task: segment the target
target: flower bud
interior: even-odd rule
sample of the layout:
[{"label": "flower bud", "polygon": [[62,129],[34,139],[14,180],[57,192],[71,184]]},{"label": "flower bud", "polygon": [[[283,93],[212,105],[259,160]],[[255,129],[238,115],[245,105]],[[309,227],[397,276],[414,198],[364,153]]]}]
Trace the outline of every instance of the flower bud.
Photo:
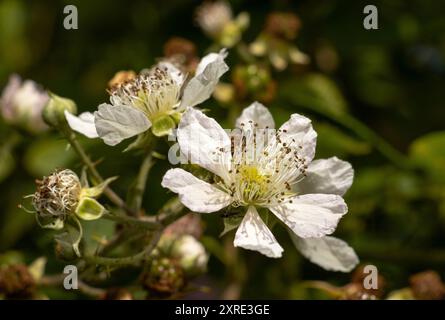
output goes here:
[{"label": "flower bud", "polygon": [[209,258],[207,254],[203,245],[191,235],[183,235],[174,241],[171,251],[171,257],[177,260],[179,264],[186,274],[187,276],[192,277],[201,274],[205,273],[207,267],[207,263]]},{"label": "flower bud", "polygon": [[184,288],[185,284],[183,270],[174,260],[166,258],[160,258],[153,260],[147,273],[144,274],[142,280],[143,286],[153,295],[161,297],[168,297]]},{"label": "flower bud", "polygon": [[2,116],[7,123],[19,126],[33,133],[41,132],[48,128],[44,122],[42,116],[42,111],[49,98],[46,92],[41,89],[34,81],[28,80],[22,81],[18,75],[12,75],[9,79],[8,83],[4,90],[0,99],[0,112]]},{"label": "flower bud", "polygon": [[74,101],[70,99],[61,97],[54,94],[50,92],[50,98],[48,102],[45,106],[43,110],[43,118],[46,123],[51,126],[57,129],[62,130],[69,128],[66,119],[65,114],[65,110],[72,114],[77,114],[77,107]]}]

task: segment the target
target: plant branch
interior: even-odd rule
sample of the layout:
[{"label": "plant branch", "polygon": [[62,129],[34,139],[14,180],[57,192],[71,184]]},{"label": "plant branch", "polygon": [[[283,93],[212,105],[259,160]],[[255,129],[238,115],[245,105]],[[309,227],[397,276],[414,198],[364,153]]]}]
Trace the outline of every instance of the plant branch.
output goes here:
[{"label": "plant branch", "polygon": [[[96,183],[100,183],[104,181],[104,180],[97,170],[94,163],[90,158],[85,152],[83,148],[78,141],[75,134],[72,132],[64,134],[72,147],[86,166],[87,167]],[[107,186],[104,190],[104,194],[117,206],[124,209],[128,213],[131,215],[135,215],[134,213],[125,203],[111,188]]]},{"label": "plant branch", "polygon": [[139,172],[134,183],[129,191],[128,204],[129,208],[130,208],[140,216],[140,212],[142,205],[143,197],[146,187],[146,185],[149,173],[154,163],[153,157],[151,153],[151,149],[144,158],[142,162],[140,167]]}]

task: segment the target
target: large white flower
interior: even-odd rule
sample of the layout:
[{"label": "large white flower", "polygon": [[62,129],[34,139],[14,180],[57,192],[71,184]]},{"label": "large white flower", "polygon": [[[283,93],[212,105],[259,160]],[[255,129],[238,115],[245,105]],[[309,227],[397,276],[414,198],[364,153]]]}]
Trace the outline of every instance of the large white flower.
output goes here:
[{"label": "large white flower", "polygon": [[178,128],[178,142],[182,152],[189,160],[215,174],[214,182],[210,183],[200,180],[187,171],[177,168],[169,170],[163,178],[162,185],[178,194],[184,205],[196,212],[206,213],[215,212],[229,206],[236,207],[246,207],[245,213],[235,235],[234,246],[258,251],[266,256],[276,258],[281,257],[283,250],[269,229],[263,221],[258,211],[272,212],[289,230],[295,243],[305,257],[327,269],[348,272],[357,264],[358,259],[353,250],[341,240],[325,236],[334,232],[340,219],[348,211],[342,196],[352,183],[354,171],[349,163],[335,158],[312,161],[314,156],[317,136],[309,119],[296,113],[277,130],[269,130],[274,128],[274,120],[266,107],[256,102],[244,110],[237,123],[238,130],[229,134],[215,121],[197,110],[190,108],[184,113]]},{"label": "large white flower", "polygon": [[90,138],[101,137],[107,145],[115,145],[126,139],[142,133],[151,128],[153,133],[159,136],[168,134],[175,125],[175,121],[187,107],[192,107],[204,101],[210,97],[219,79],[229,69],[224,60],[227,55],[227,51],[223,49],[218,53],[211,53],[204,57],[197,67],[195,75],[190,80],[186,81],[186,75],[169,62],[161,62],[147,71],[143,71],[137,76],[110,89],[110,104],[106,103],[99,105],[98,109],[94,114],[87,112],[77,116],[65,111],[66,118],[71,128],[76,131],[81,133]]}]

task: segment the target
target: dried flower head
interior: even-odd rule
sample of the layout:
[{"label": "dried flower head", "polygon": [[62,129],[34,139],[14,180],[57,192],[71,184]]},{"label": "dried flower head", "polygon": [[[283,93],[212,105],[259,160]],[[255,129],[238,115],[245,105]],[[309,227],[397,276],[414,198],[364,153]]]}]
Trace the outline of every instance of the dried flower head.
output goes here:
[{"label": "dried flower head", "polygon": [[58,217],[63,218],[74,212],[74,211],[78,204],[81,190],[81,185],[78,176],[72,171],[68,169],[63,170],[59,170],[46,177],[41,180],[36,181],[37,185],[37,191],[33,194],[32,203],[38,215],[43,218],[48,217]]}]

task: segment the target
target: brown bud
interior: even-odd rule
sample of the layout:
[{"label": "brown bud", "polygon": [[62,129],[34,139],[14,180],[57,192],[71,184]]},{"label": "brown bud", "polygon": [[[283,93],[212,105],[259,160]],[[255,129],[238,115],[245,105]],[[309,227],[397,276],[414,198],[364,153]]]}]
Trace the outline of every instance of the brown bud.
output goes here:
[{"label": "brown bud", "polygon": [[279,12],[275,12],[268,15],[265,26],[265,32],[270,35],[275,37],[284,39],[288,40],[292,40],[296,38],[298,32],[301,26],[301,22],[297,15],[290,13]]},{"label": "brown bud", "polygon": [[375,289],[368,289],[364,288],[364,283],[365,279],[369,274],[364,272],[365,265],[360,265],[362,266],[357,267],[352,276],[352,283],[360,285],[362,288],[363,292],[369,295],[373,296],[377,298],[382,298],[384,294],[385,284],[385,280],[383,276],[379,274],[378,273],[377,288]]},{"label": "brown bud", "polygon": [[0,293],[2,293],[8,298],[25,298],[30,297],[35,287],[35,283],[34,279],[26,266],[21,264],[11,265],[7,267],[0,268]]},{"label": "brown bud", "polygon": [[183,38],[179,37],[172,37],[165,43],[164,48],[164,56],[170,60],[183,67],[186,72],[194,72],[197,66],[198,62],[197,52],[196,47],[193,42]]},{"label": "brown bud", "polygon": [[412,291],[415,298],[421,300],[440,300],[445,299],[445,288],[444,284],[441,279],[440,275],[437,272],[430,270],[412,275],[409,280]]}]

